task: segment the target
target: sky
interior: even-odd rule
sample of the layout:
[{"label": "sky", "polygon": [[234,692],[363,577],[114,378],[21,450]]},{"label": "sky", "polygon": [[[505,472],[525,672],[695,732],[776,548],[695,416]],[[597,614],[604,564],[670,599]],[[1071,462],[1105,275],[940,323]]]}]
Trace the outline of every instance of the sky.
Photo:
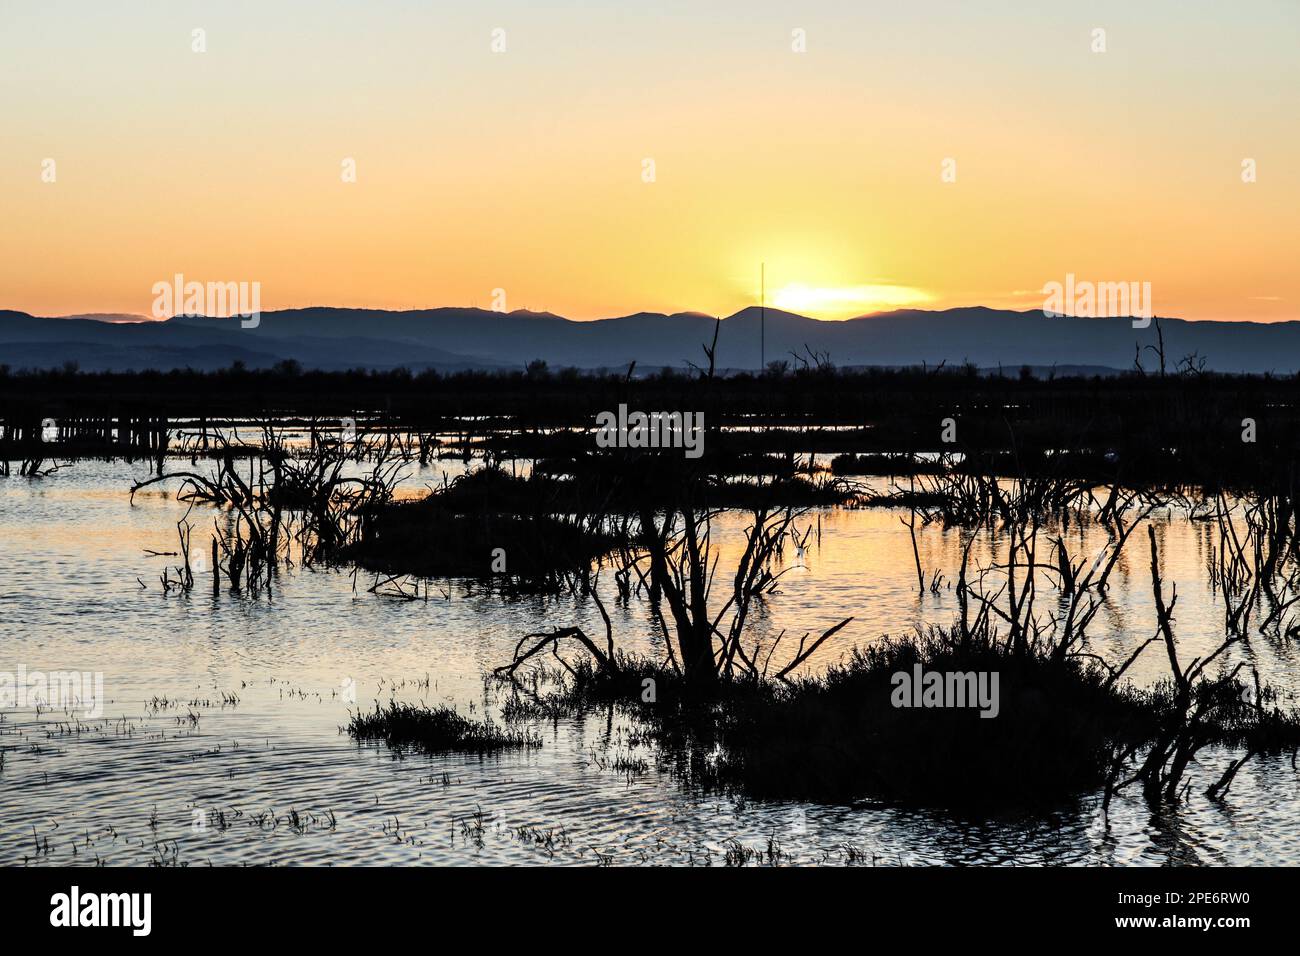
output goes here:
[{"label": "sky", "polygon": [[1157,315],[1259,321],[1300,320],[1300,60],[1298,0],[1091,2],[559,2],[504,0],[457,4],[391,0],[167,0],[0,0],[0,306],[39,314],[150,313],[158,281],[259,282],[263,310],[308,306],[529,308],[586,320],[643,311],[727,314],[759,301],[761,263],[767,304],[829,320],[900,307],[1042,307],[1047,282],[1148,282]]}]

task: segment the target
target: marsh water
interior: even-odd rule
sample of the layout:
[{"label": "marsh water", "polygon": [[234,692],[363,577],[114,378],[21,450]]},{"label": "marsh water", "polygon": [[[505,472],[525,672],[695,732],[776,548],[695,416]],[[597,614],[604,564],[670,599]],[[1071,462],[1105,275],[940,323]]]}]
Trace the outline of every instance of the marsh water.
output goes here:
[{"label": "marsh water", "polygon": [[[268,594],[236,596],[200,585],[188,594],[166,593],[158,580],[178,543],[176,525],[187,509],[159,487],[129,499],[130,483],[149,474],[144,463],[78,461],[42,479],[0,478],[0,673],[78,671],[103,674],[103,714],[22,704],[0,710],[0,864],[722,864],[746,849],[780,848],[782,863],[1297,864],[1300,778],[1288,758],[1249,761],[1222,804],[1200,795],[1230,757],[1223,751],[1202,752],[1188,803],[1157,815],[1136,795],[1118,800],[1106,817],[1093,794],[1047,814],[981,820],[864,801],[854,805],[767,803],[688,791],[623,721],[599,716],[534,725],[543,747],[488,757],[399,754],[382,745],[358,744],[341,731],[351,712],[391,699],[450,704],[469,717],[493,716],[501,698],[483,679],[530,632],[577,623],[602,634],[596,608],[577,597],[508,598],[456,581],[431,582],[426,601],[369,594],[372,576],[337,570],[286,569]],[[949,587],[918,595],[909,531],[888,509],[822,509],[800,521],[814,533],[754,622],[759,634],[819,632],[849,615],[856,617],[814,660],[813,670],[884,634],[951,620],[956,603]],[[1224,614],[1207,576],[1208,527],[1175,512],[1156,515],[1165,581],[1178,584],[1176,629],[1186,658],[1218,646]],[[1135,538],[1113,575],[1109,603],[1090,628],[1093,652],[1117,663],[1155,631],[1146,541]],[[1242,653],[1293,705],[1300,682],[1294,643],[1257,635]],[[628,649],[663,654],[642,603],[621,605],[606,593],[617,639]],[[953,578],[960,559],[960,536],[932,525],[919,532],[922,563]],[[411,468],[409,493],[442,483],[448,464]],[[1150,650],[1130,672],[1137,683],[1159,680],[1168,664]],[[1077,554],[1094,554],[1105,540],[1104,531],[1070,530]],[[740,537],[741,519],[719,522],[724,546]],[[211,520],[195,512],[196,541]]]}]

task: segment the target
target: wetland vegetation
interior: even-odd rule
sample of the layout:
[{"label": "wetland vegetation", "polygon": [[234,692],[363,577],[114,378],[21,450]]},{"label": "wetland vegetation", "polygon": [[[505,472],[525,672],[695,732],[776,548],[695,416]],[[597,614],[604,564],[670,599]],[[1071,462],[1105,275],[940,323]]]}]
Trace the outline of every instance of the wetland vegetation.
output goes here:
[{"label": "wetland vegetation", "polygon": [[[122,494],[169,494],[187,505],[162,590],[244,600],[272,594],[284,569],[312,567],[346,572],[373,596],[427,601],[455,586],[513,601],[523,595],[566,595],[595,607],[604,633],[572,620],[509,636],[517,645],[483,677],[499,700],[498,720],[392,699],[353,712],[346,733],[400,750],[487,755],[544,746],[538,727],[580,715],[626,720],[683,788],[748,798],[849,804],[865,798],[989,814],[1138,792],[1152,807],[1224,798],[1251,759],[1297,758],[1300,724],[1294,705],[1252,661],[1252,642],[1289,643],[1300,637],[1300,538],[1294,504],[1300,415],[1294,379],[1143,373],[1088,379],[977,374],[973,369],[837,371],[825,364],[736,376],[528,371],[505,374],[306,373],[296,369],[160,375],[0,374],[1,446],[11,480],[39,481],[84,459],[120,457],[149,463],[150,472]],[[754,626],[809,553],[836,549],[826,513],[883,508],[908,531],[916,594],[947,595],[955,614],[881,636],[869,605],[829,608],[831,624],[798,635]],[[1178,583],[1167,580],[1153,519],[1176,512],[1203,529],[1210,548],[1205,571],[1223,609],[1221,640],[1197,654],[1184,651],[1178,636]],[[637,408],[703,411],[703,455],[696,460],[672,449],[599,448],[592,438],[596,415],[621,403]],[[899,706],[898,674],[998,675],[996,718],[964,706]],[[1092,640],[1097,616],[1113,613],[1112,575],[1145,567],[1153,613],[1116,655]],[[960,542],[956,564],[927,567],[916,539],[932,527]],[[609,606],[643,606],[653,632],[629,635],[616,628]],[[455,461],[461,472],[435,486],[409,487],[413,466]],[[1228,755],[1195,794],[1187,771],[1208,752]],[[724,547],[713,530],[722,518],[741,522],[741,536]],[[1135,664],[1163,661],[1163,677],[1133,683]]]}]

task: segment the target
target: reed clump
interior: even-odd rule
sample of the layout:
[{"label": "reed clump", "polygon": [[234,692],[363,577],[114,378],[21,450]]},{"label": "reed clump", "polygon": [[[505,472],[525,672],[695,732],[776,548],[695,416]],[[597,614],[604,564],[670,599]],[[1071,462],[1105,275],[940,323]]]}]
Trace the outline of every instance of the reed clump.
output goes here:
[{"label": "reed clump", "polygon": [[378,508],[355,541],[340,552],[340,557],[371,570],[427,577],[462,577],[494,580],[504,588],[522,591],[560,592],[580,589],[593,563],[623,542],[616,523],[591,514],[577,501],[558,503],[548,481],[519,479],[492,467],[466,474],[419,500],[390,501]]},{"label": "reed clump", "polygon": [[[1144,689],[1112,681],[1110,671],[1083,658],[1021,653],[1005,641],[963,641],[955,629],[934,628],[857,649],[822,674],[783,681],[725,678],[707,695],[666,664],[619,655],[617,668],[601,667],[586,658],[565,669],[548,671],[530,687],[521,685],[502,710],[508,721],[572,719],[613,710],[632,716],[658,745],[659,759],[688,786],[756,798],[849,803],[869,799],[966,811],[1043,810],[1086,795],[1111,794],[1123,782],[1117,769],[1121,755],[1164,753],[1169,741],[1193,734],[1198,746],[1244,747],[1250,753],[1294,751],[1300,744],[1300,715],[1249,703],[1248,684],[1236,677],[1200,683],[1193,695],[1196,717],[1189,721],[1171,681]],[[978,707],[898,706],[898,675],[998,674],[996,716],[984,717]]]},{"label": "reed clump", "polygon": [[442,705],[431,707],[390,700],[386,705],[376,704],[373,712],[353,714],[346,728],[348,734],[358,741],[381,740],[391,748],[432,754],[453,752],[477,754],[491,754],[510,750],[531,749],[541,747],[541,739],[534,734],[505,730],[488,721],[473,721]]}]

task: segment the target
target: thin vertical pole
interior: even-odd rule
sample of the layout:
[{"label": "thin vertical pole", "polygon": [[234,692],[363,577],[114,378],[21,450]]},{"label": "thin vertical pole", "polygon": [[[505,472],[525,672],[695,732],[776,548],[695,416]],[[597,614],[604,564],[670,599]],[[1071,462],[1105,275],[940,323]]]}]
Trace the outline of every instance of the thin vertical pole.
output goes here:
[{"label": "thin vertical pole", "polygon": [[760,316],[760,372],[766,369],[765,355],[765,262],[760,265],[760,293],[761,297]]}]

